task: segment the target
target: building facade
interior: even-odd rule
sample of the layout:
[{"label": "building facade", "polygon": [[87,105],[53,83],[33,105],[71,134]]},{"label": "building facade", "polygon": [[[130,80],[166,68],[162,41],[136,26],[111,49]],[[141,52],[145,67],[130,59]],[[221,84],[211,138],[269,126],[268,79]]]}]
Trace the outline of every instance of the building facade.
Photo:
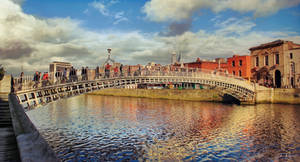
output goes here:
[{"label": "building facade", "polygon": [[227,58],[227,62],[225,58],[217,58],[213,61],[204,61],[197,58],[196,62],[194,62],[184,63],[184,66],[190,68],[196,68],[210,70],[215,70],[224,71],[230,74],[237,76],[242,77],[246,79],[250,79],[251,75],[251,61],[250,56],[245,55],[245,56],[234,55],[233,57]]},{"label": "building facade", "polygon": [[205,69],[209,70],[224,69],[227,67],[227,64],[224,59],[218,58],[216,60],[212,61],[208,61],[200,60],[200,58],[197,58],[196,62],[194,62],[184,63],[184,67],[193,68]]},{"label": "building facade", "polygon": [[50,77],[51,78],[53,79],[51,81],[55,82],[56,81],[56,77],[55,76],[58,71],[61,75],[63,73],[66,68],[67,74],[67,76],[72,66],[72,64],[68,62],[63,62],[55,61],[51,63],[50,63],[49,67]]},{"label": "building facade", "polygon": [[300,44],[293,43],[292,41],[278,40],[271,42],[254,47],[250,48],[251,54],[251,66],[252,80],[262,85],[273,87],[282,88],[300,88],[300,66],[299,68],[300,60]]},{"label": "building facade", "polygon": [[226,70],[227,68],[228,73],[233,75],[243,77],[245,79],[250,80],[251,76],[251,60],[250,56],[246,55],[243,56],[235,55],[233,57],[227,58],[227,65]]},{"label": "building facade", "polygon": [[171,55],[171,64],[175,64],[176,62],[176,53],[174,51]]}]

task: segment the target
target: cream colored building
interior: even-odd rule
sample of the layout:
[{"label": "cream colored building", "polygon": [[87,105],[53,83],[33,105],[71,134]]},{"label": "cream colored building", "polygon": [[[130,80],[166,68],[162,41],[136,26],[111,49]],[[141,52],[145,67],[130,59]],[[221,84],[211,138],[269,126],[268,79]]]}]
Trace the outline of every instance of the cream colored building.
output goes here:
[{"label": "cream colored building", "polygon": [[253,80],[262,85],[273,87],[272,86],[279,88],[300,88],[300,44],[293,43],[292,41],[277,40],[272,42],[271,42],[254,47],[250,48],[251,54],[251,64],[252,80]]},{"label": "cream colored building", "polygon": [[56,81],[56,77],[55,76],[56,72],[59,72],[63,73],[66,68],[67,70],[67,76],[72,66],[72,64],[68,62],[63,62],[55,61],[51,63],[50,62],[49,69],[51,81],[55,82]]}]

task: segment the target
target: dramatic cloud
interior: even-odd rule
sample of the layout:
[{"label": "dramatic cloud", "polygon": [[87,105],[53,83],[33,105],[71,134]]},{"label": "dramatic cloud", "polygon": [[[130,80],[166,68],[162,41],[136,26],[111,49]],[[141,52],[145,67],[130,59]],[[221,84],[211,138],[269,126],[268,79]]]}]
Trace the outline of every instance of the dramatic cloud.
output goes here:
[{"label": "dramatic cloud", "polygon": [[[145,64],[152,61],[163,64],[170,64],[170,54],[173,50],[182,53],[184,61],[192,61],[199,57],[203,59],[212,59],[216,57],[229,57],[235,54],[247,54],[250,47],[278,39],[285,39],[300,43],[300,38],[297,33],[278,31],[263,32],[257,31],[252,31],[256,24],[246,19],[230,18],[224,21],[216,18],[213,21],[217,30],[208,32],[203,30],[194,33],[189,31],[190,21],[181,21],[182,24],[178,23],[171,24],[168,29],[167,33],[143,33],[139,31],[125,31],[127,32],[113,30],[97,31],[90,31],[82,27],[80,21],[69,18],[55,18],[41,19],[24,13],[19,5],[9,0],[1,0],[0,11],[0,63],[11,73],[18,74],[22,68],[27,72],[32,72],[36,70],[43,71],[47,71],[52,61],[65,61],[70,62],[76,67],[88,66],[92,68],[103,64],[107,56],[106,48],[112,48],[112,57],[118,62],[125,64]],[[114,17],[121,19],[125,13],[114,14]]]},{"label": "dramatic cloud", "polygon": [[255,17],[264,16],[272,14],[283,8],[286,8],[300,4],[300,0],[151,0],[145,4],[143,11],[146,13],[147,17],[151,20],[160,22],[163,21],[179,21],[190,18],[194,13],[199,11],[202,9],[210,9],[217,13],[229,9],[240,12],[244,13],[245,12],[253,12]]},{"label": "dramatic cloud", "polygon": [[28,45],[28,43],[24,42],[17,41],[13,42],[4,42],[0,47],[0,58],[3,59],[17,59],[23,57],[30,57],[31,53],[35,50],[33,48]]},{"label": "dramatic cloud", "polygon": [[189,28],[190,30],[192,24],[192,20],[190,19],[182,22],[176,23],[178,22],[175,22],[171,23],[168,27],[167,31],[165,32],[161,32],[160,35],[165,36],[173,36],[180,35],[187,31],[189,31]]}]

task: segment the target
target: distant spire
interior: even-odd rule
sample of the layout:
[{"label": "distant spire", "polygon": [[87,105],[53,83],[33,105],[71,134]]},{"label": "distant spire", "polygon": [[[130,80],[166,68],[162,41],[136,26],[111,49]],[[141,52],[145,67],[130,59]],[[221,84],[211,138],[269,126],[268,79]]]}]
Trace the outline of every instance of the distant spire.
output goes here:
[{"label": "distant spire", "polygon": [[174,50],[173,53],[171,55],[171,64],[177,63],[176,62],[176,52]]},{"label": "distant spire", "polygon": [[178,57],[177,62],[180,63],[181,61],[181,56],[182,58],[181,54],[181,52]]}]

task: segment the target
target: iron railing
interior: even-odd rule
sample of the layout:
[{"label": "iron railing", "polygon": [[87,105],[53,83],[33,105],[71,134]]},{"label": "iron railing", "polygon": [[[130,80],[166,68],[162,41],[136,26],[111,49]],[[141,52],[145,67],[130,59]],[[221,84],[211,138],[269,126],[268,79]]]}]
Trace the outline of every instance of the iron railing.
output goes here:
[{"label": "iron railing", "polygon": [[38,81],[34,81],[34,75],[30,75],[19,77],[14,78],[14,86],[15,92],[32,90],[43,87],[50,86],[60,85],[68,83],[84,81],[91,81],[109,79],[120,79],[124,78],[145,77],[173,77],[186,79],[189,78],[200,78],[210,80],[214,80],[226,82],[232,82],[230,83],[235,84],[251,89],[255,85],[241,77],[236,76],[223,72],[211,70],[203,69],[182,69],[177,71],[155,70],[156,71],[145,69],[141,69],[143,70],[131,71],[115,72],[110,71],[109,73],[99,73],[92,76],[80,75],[77,71],[77,75],[73,75],[61,76],[56,77],[54,73],[48,73],[48,79],[43,80],[43,74]]}]

